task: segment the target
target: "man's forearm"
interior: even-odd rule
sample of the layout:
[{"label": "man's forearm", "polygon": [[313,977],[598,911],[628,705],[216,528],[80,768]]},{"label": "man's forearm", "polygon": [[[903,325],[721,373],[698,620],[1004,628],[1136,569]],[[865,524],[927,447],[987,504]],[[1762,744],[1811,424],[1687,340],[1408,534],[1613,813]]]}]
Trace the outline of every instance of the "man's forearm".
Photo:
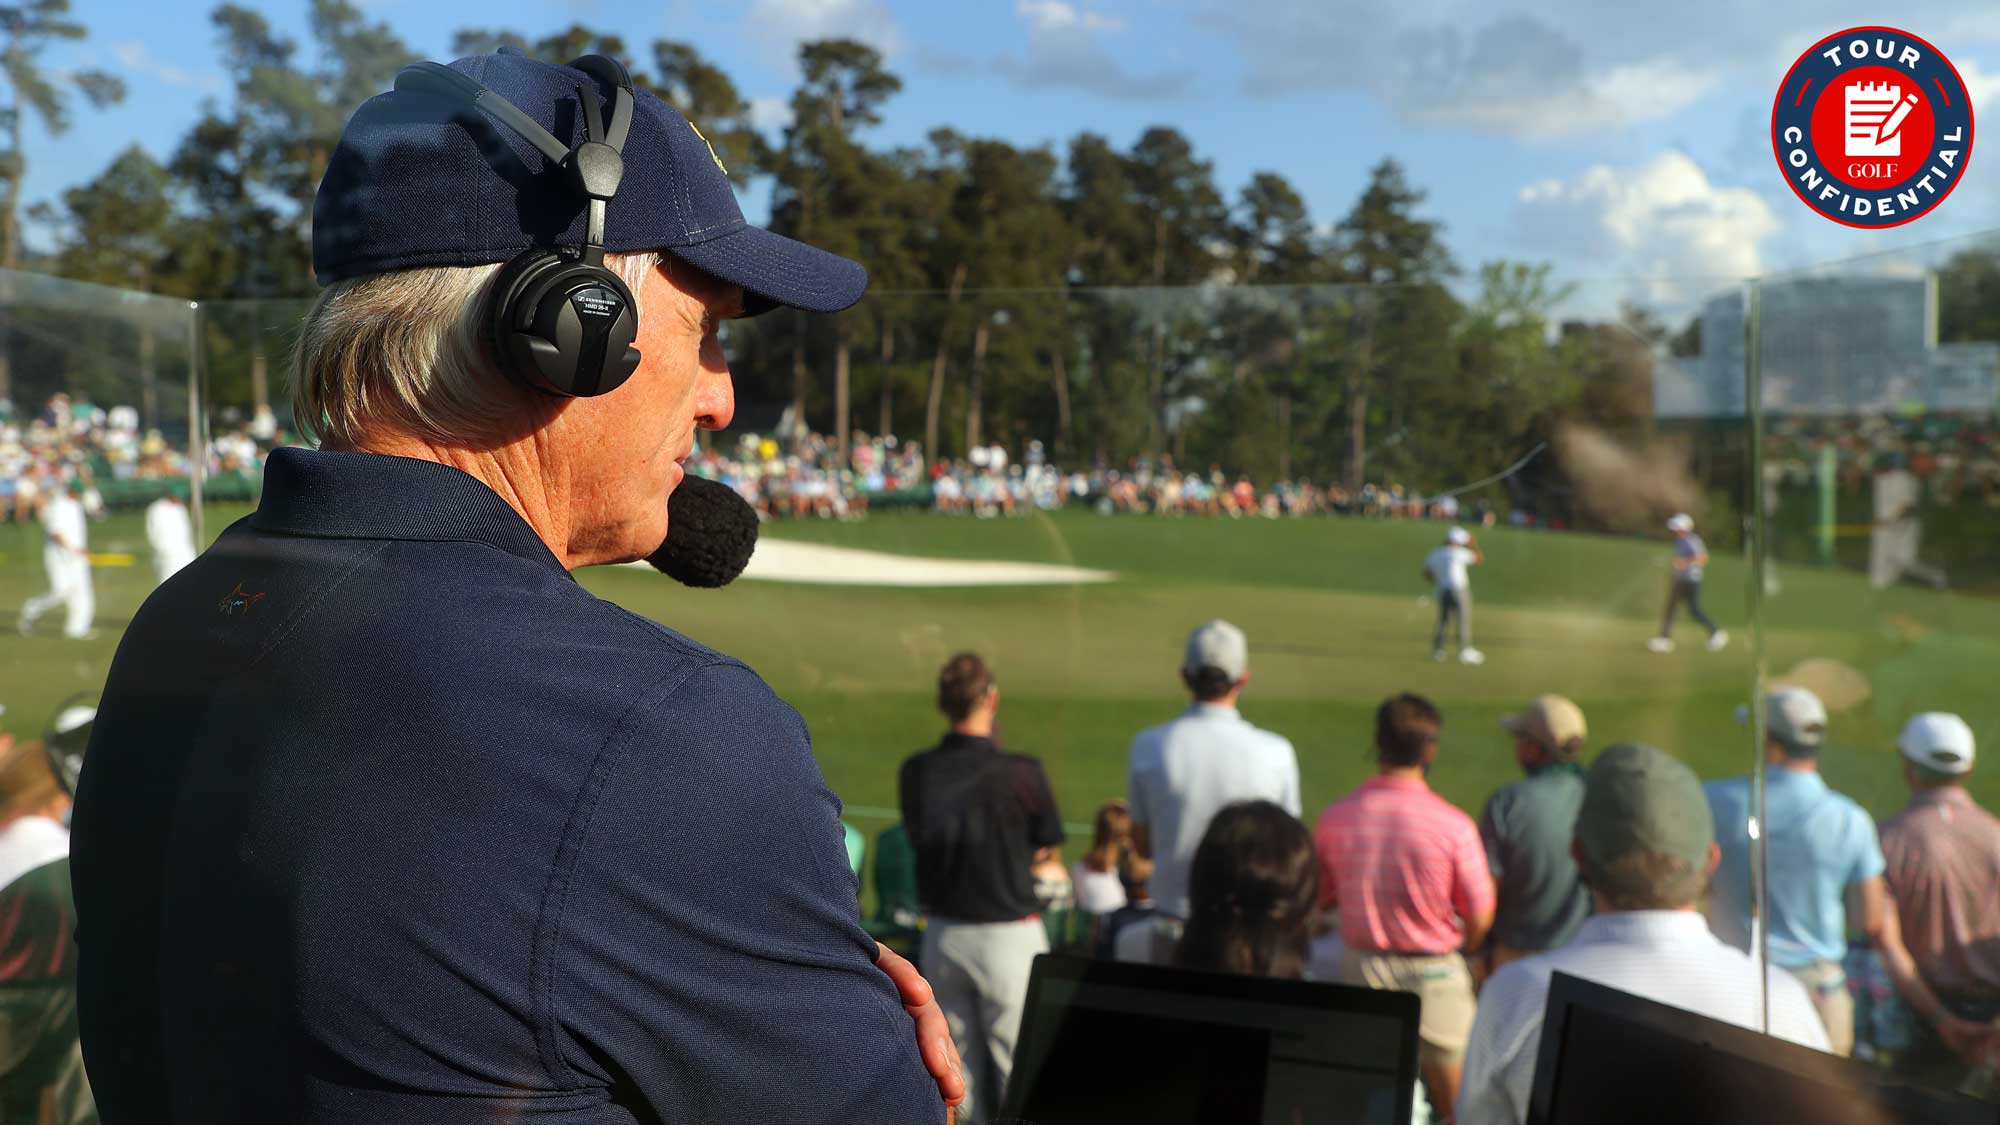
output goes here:
[{"label": "man's forearm", "polygon": [[1473,953],[1481,949],[1490,935],[1494,919],[1490,913],[1482,917],[1464,919],[1464,942],[1462,952]]},{"label": "man's forearm", "polygon": [[1933,991],[1923,979],[1903,939],[1895,902],[1883,878],[1878,876],[1854,887],[1849,893],[1850,921],[1856,923],[1876,952],[1898,993],[1917,1015],[1935,1025],[1948,1015]]},{"label": "man's forearm", "polygon": [[1949,1014],[1921,974],[1898,933],[1889,932],[1878,935],[1873,942],[1877,953],[1898,994],[1926,1022],[1937,1024]]}]

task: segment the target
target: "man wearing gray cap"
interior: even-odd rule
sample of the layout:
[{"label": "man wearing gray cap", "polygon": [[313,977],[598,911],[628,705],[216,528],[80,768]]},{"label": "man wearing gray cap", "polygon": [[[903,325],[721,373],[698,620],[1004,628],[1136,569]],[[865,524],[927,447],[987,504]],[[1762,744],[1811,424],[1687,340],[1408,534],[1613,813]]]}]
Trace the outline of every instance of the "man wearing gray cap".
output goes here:
[{"label": "man wearing gray cap", "polygon": [[[1767,876],[1766,931],[1771,964],[1786,969],[1805,984],[1825,1024],[1834,1054],[1849,1055],[1854,1045],[1854,1007],[1844,967],[1849,927],[1863,933],[1906,1003],[1947,1036],[1966,1037],[1975,1032],[1944,1009],[1917,971],[1903,942],[1896,912],[1883,876],[1886,865],[1873,820],[1855,801],[1829,788],[1819,771],[1819,755],[1825,739],[1827,713],[1818,696],[1803,687],[1781,687],[1767,696],[1764,839]],[[1710,782],[1706,788],[1722,856],[1708,910],[1717,934],[1740,948],[1748,948],[1752,931],[1752,822],[1749,777]]]},{"label": "man wearing gray cap", "polygon": [[[1280,735],[1255,727],[1240,715],[1236,705],[1250,678],[1245,633],[1219,618],[1196,628],[1189,637],[1180,678],[1193,699],[1189,708],[1175,719],[1138,733],[1129,749],[1128,792],[1136,849],[1155,863],[1151,889],[1168,931],[1188,916],[1188,868],[1210,820],[1223,806],[1242,801],[1267,799],[1297,816],[1301,807],[1297,760],[1291,743]],[[1164,936],[1178,941],[1177,931]]]},{"label": "man wearing gray cap", "polygon": [[907,962],[883,954],[860,926],[843,831],[801,719],[745,664],[589,594],[570,572],[654,555],[697,431],[726,427],[735,407],[719,324],[778,305],[832,313],[862,296],[862,267],[745,224],[725,172],[691,123],[599,55],[558,66],[506,52],[408,68],[355,112],[331,156],[314,207],[313,262],[324,289],[299,328],[293,376],[296,415],[321,447],[273,452],[257,509],[147,599],[125,634],[104,691],[77,800],[74,855],[82,1044],[106,1125],[461,1125],[532,1118],[543,1125],[628,1125],[632,1121],[939,1122],[962,1091],[943,1016]]},{"label": "man wearing gray cap", "polygon": [[[1558,971],[1746,1028],[1760,1027],[1760,983],[1756,960],[1716,939],[1696,907],[1720,858],[1701,784],[1685,764],[1652,747],[1626,743],[1603,751],[1588,772],[1574,837],[1574,856],[1597,910],[1566,947],[1507,965],[1486,982],[1473,1025],[1454,1125],[1520,1125],[1526,1118],[1549,983]],[[1775,967],[1768,974],[1771,1034],[1818,1050],[1828,1049],[1825,1031],[1802,985]]]},{"label": "man wearing gray cap", "polygon": [[[1971,728],[1959,715],[1928,711],[1911,717],[1897,741],[1904,779],[1912,794],[1909,805],[1881,827],[1881,842],[1887,865],[1885,877],[1896,902],[1901,931],[1918,973],[1952,1014],[1988,1028],[2000,1017],[2000,881],[2000,820],[1977,805],[1964,786],[1975,765],[1975,740]],[[1963,1055],[1968,1042],[1946,1040],[1943,1045]],[[1919,1051],[1934,1057],[1942,1054],[1927,1042]]]}]

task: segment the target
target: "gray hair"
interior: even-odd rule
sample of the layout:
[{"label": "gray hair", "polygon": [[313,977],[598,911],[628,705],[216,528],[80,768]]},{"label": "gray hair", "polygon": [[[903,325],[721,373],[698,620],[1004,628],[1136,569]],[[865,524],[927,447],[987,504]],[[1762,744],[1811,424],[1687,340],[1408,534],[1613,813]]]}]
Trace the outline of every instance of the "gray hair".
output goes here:
[{"label": "gray hair", "polygon": [[[519,406],[510,382],[498,372],[482,332],[484,303],[499,265],[425,267],[346,279],[324,289],[306,315],[291,356],[291,390],[296,426],[321,444],[352,447],[385,430],[446,444],[481,440]],[[606,255],[606,263],[634,293],[635,317],[640,315],[644,278],[671,260],[656,252]]]}]

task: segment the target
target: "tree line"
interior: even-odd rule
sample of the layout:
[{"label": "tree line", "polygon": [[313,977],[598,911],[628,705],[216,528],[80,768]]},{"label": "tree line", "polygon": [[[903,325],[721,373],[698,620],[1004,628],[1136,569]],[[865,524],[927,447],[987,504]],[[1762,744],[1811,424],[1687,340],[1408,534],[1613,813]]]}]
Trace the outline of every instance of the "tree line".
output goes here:
[{"label": "tree line", "polygon": [[[772,228],[867,264],[870,297],[836,318],[775,313],[729,326],[727,341],[746,422],[774,420],[780,407],[819,432],[891,431],[950,457],[984,442],[1042,440],[1067,464],[1166,454],[1185,466],[1323,481],[1404,480],[1423,488],[1484,475],[1574,421],[1649,441],[1654,356],[1692,346],[1634,307],[1603,323],[1551,321],[1569,294],[1542,264],[1490,261],[1465,271],[1424,209],[1424,193],[1391,158],[1377,162],[1347,212],[1323,222],[1281,172],[1261,171],[1232,187],[1176,128],[1156,125],[1129,142],[1083,131],[1060,146],[1026,148],[939,127],[919,146],[884,147],[871,134],[903,84],[873,47],[843,38],[804,43],[784,127],[760,130],[742,90],[692,44],[663,39],[641,46],[581,24],[536,39],[510,29],[464,28],[451,43],[455,56],[511,45],[553,62],[596,51],[628,62],[636,79],[696,122],[738,186],[769,180]],[[203,348],[217,400],[263,405],[297,304],[313,293],[308,232],[313,194],[348,114],[419,54],[352,0],[308,0],[308,42],[282,37],[259,12],[225,2],[210,13],[231,85],[160,161],[135,143],[94,178],[27,212],[53,245],[24,264],[61,276],[204,301]],[[35,42],[16,36],[0,55],[19,102],[32,103]],[[14,254],[15,191],[0,198],[0,246]],[[0,165],[0,189],[20,181],[19,133]],[[60,16],[68,0],[37,0],[24,8]],[[7,354],[34,347],[11,332]]]}]

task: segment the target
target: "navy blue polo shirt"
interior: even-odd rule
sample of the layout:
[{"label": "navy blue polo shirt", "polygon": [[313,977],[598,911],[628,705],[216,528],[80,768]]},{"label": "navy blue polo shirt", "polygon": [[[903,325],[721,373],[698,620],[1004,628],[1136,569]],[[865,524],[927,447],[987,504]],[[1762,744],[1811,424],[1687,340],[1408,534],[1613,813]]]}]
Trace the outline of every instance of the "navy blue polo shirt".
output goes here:
[{"label": "navy blue polo shirt", "polygon": [[106,1125],[273,1123],[481,1123],[937,1122],[944,1111],[906,1015],[861,926],[835,798],[822,782],[803,722],[747,666],[583,591],[521,518],[483,483],[455,469],[417,459],[285,449],[271,455],[260,508],[148,598],[121,641],[94,730],[74,820],[81,1032],[89,1072]]}]

